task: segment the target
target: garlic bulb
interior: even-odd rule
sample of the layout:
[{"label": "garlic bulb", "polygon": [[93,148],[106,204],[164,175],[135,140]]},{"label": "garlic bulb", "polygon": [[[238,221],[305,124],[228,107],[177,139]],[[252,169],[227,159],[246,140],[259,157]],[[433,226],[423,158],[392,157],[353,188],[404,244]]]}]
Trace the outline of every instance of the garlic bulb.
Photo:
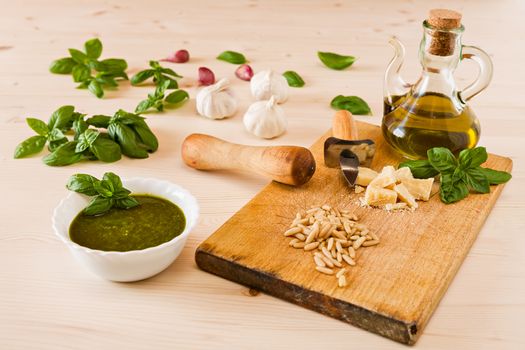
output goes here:
[{"label": "garlic bulb", "polygon": [[222,119],[233,115],[237,110],[237,102],[227,89],[229,82],[227,79],[222,79],[214,85],[211,85],[203,88],[196,94],[196,106],[198,114],[211,119]]},{"label": "garlic bulb", "polygon": [[248,131],[259,137],[269,139],[279,136],[286,130],[287,124],[284,111],[280,106],[276,104],[276,99],[273,95],[269,101],[259,101],[252,104],[245,113],[243,120],[245,126]]},{"label": "garlic bulb", "polygon": [[258,100],[268,100],[272,96],[274,96],[277,103],[282,103],[286,101],[288,97],[288,93],[289,87],[286,79],[281,75],[277,74],[271,70],[266,70],[258,73],[253,76],[250,82],[251,91],[253,96]]}]

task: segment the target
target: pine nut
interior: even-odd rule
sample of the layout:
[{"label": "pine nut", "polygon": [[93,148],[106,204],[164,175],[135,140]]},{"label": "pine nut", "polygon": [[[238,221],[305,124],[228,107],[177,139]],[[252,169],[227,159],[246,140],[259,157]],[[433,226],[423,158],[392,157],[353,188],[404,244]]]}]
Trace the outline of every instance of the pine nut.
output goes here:
[{"label": "pine nut", "polygon": [[314,242],[304,245],[304,250],[307,251],[313,250],[317,248],[319,246],[319,242]]},{"label": "pine nut", "polygon": [[379,241],[375,240],[367,240],[369,241],[365,241],[362,245],[363,247],[367,247],[372,246],[379,244]]},{"label": "pine nut", "polygon": [[341,269],[337,272],[336,277],[338,278],[346,272],[346,268],[343,268]]},{"label": "pine nut", "polygon": [[314,261],[316,265],[322,267],[326,267],[326,262],[325,264],[324,260],[317,256],[314,256]]},{"label": "pine nut", "polygon": [[347,284],[346,279],[344,275],[342,275],[338,277],[338,286],[341,288],[345,287]]},{"label": "pine nut", "polygon": [[316,266],[316,270],[320,272],[328,275],[332,275],[333,274],[333,270],[329,268],[325,267]]},{"label": "pine nut", "polygon": [[349,264],[349,265],[354,266],[356,265],[355,261],[349,256],[345,254],[346,255],[342,255],[342,259]]},{"label": "pine nut", "polygon": [[284,234],[286,236],[291,236],[302,232],[302,229],[299,227],[295,227],[287,230]]}]

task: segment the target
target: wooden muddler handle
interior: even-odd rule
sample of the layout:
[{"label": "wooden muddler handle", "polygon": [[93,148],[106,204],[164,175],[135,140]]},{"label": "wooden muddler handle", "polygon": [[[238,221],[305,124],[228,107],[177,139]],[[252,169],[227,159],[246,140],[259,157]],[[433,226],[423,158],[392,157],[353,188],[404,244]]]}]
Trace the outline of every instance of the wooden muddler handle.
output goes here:
[{"label": "wooden muddler handle", "polygon": [[345,110],[340,110],[334,115],[332,123],[332,136],[344,140],[359,140],[358,128],[352,114]]},{"label": "wooden muddler handle", "polygon": [[266,177],[272,180],[286,184],[297,186],[306,183],[312,176],[316,169],[314,157],[307,148],[295,146],[249,146],[231,143],[212,136],[201,134],[191,134],[184,141],[182,145],[182,158],[187,165],[193,168],[201,170],[240,170],[249,171]]}]

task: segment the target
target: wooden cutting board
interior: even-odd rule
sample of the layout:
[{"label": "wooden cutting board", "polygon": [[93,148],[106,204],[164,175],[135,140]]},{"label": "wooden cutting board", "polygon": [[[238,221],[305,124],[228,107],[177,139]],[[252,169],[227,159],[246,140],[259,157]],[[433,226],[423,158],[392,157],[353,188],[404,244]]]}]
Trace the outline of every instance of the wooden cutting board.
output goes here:
[{"label": "wooden cutting board", "polygon": [[[444,205],[436,194],[427,202],[421,202],[417,211],[391,213],[378,209],[358,207],[359,195],[349,188],[339,170],[325,167],[323,159],[323,142],[331,134],[328,132],[311,147],[317,163],[317,170],[310,182],[300,187],[293,187],[272,182],[198,247],[195,260],[201,269],[233,281],[255,288],[272,295],[406,344],[415,343],[459,268],[504,186],[492,186],[490,194],[474,194],[456,204]],[[321,205],[325,203],[337,208],[352,210],[367,227],[379,236],[381,244],[358,250],[356,266],[347,268],[348,287],[338,289],[335,277],[324,275],[314,270],[313,253],[288,247],[289,238],[282,236],[297,213],[313,205]],[[379,127],[359,122],[360,136],[374,140],[377,144],[377,151],[371,167],[377,170],[386,165],[397,165],[400,160],[383,141]],[[485,166],[500,170],[511,171],[512,159],[491,154]]]}]

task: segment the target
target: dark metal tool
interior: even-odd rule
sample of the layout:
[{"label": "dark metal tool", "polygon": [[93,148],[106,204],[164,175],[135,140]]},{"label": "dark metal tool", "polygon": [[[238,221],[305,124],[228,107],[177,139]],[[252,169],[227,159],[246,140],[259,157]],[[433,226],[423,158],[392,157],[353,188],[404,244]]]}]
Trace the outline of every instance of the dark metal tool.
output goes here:
[{"label": "dark metal tool", "polygon": [[340,167],[345,178],[350,186],[354,186],[359,172],[359,165],[368,165],[373,157],[375,150],[375,142],[369,139],[359,139],[357,127],[355,122],[351,113],[342,109],[336,113],[333,119],[332,126],[332,137],[327,138],[324,144],[324,155],[325,165],[332,168]]}]

